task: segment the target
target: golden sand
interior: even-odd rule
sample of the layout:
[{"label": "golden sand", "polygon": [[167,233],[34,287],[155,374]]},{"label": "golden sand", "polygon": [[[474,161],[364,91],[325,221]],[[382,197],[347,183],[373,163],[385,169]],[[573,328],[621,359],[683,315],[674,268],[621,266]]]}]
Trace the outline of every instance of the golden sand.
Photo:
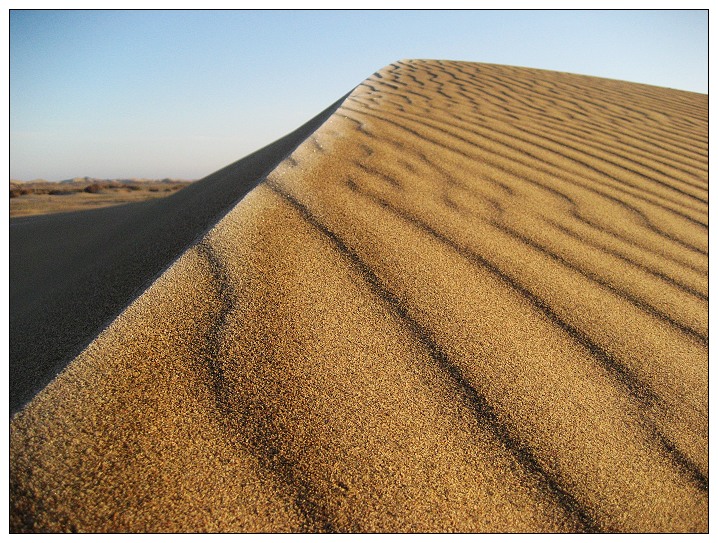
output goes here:
[{"label": "golden sand", "polygon": [[707,238],[707,99],[705,95],[548,71],[459,62],[401,61],[382,69],[356,88],[318,129],[179,258],[11,421],[11,531],[172,532],[325,532],[706,532],[708,519]]}]

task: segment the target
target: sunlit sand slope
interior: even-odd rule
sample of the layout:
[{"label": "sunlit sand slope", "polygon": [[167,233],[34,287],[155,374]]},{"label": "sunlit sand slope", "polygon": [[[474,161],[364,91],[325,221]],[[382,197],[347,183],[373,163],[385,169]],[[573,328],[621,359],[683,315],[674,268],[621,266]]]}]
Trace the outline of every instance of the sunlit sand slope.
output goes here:
[{"label": "sunlit sand slope", "polygon": [[708,494],[707,355],[707,96],[562,73],[459,62],[403,61],[382,69],[356,88],[333,115],[197,243],[191,247],[11,422],[11,529],[15,531],[529,531],[706,531]]}]

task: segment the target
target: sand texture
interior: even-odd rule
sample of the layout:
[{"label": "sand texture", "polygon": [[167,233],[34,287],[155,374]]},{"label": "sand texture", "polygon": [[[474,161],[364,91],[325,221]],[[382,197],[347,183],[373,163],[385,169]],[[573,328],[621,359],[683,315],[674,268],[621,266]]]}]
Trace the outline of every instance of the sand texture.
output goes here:
[{"label": "sand texture", "polygon": [[[113,298],[116,308],[88,318],[76,340],[90,344],[10,421],[10,531],[171,532],[707,532],[708,525],[707,95],[539,70],[460,62],[400,61],[372,75],[298,139],[292,150],[275,150],[262,157],[271,172],[244,177],[231,169],[148,205],[178,216],[173,231],[195,212],[211,222],[177,243],[177,256],[156,257],[149,276],[121,269],[114,284],[98,276],[93,293],[129,284],[128,295]],[[12,369],[33,388],[23,366],[65,336],[44,337],[58,327],[73,329],[79,324],[47,321],[31,330]],[[65,274],[93,274],[85,268],[105,241],[92,238],[62,265]],[[82,310],[59,282],[41,293],[74,319]],[[129,246],[155,227],[148,215],[135,215],[123,236]],[[216,187],[248,184],[242,194],[221,193],[226,215],[206,209]],[[74,234],[86,215],[67,218],[69,232],[44,241],[46,251]],[[127,259],[142,263],[174,236],[167,234]],[[18,300],[30,295],[36,276],[28,270]],[[37,221],[27,223],[24,244],[43,229]],[[155,275],[150,287],[126,299]],[[100,334],[95,329],[119,313]],[[75,296],[90,305],[91,293]],[[29,307],[25,324],[39,311]]]}]

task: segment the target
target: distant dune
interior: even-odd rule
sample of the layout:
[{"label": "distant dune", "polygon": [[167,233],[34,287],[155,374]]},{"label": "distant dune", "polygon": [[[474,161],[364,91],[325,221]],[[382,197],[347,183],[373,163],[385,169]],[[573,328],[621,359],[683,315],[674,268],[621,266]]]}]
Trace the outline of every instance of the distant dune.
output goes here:
[{"label": "distant dune", "polygon": [[295,133],[167,198],[141,204],[11,221],[10,330],[11,354],[10,532],[706,532],[708,528],[708,254],[707,95],[535,69],[458,62],[409,60],[386,66]]}]

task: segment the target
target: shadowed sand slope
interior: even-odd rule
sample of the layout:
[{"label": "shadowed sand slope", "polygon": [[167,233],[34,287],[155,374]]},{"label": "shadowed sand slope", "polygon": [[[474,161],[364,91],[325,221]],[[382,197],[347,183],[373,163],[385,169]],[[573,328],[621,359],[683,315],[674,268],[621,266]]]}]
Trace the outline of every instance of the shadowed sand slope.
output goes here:
[{"label": "shadowed sand slope", "polygon": [[11,421],[11,531],[523,531],[706,531],[708,519],[707,322],[707,96],[555,72],[458,62],[402,61],[382,69],[356,88],[327,120],[176,261]]}]

